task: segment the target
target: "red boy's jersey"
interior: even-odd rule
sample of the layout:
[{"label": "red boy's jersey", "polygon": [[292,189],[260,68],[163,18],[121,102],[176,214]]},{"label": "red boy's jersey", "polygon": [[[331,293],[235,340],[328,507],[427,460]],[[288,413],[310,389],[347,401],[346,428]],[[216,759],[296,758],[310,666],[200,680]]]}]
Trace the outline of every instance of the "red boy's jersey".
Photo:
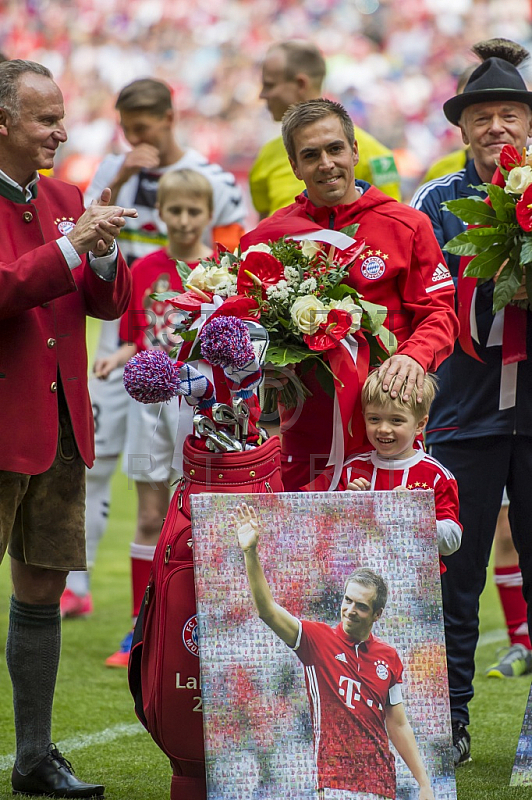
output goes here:
[{"label": "red boy's jersey", "polygon": [[425,451],[420,449],[408,459],[383,459],[374,451],[354,456],[345,462],[338,490],[345,490],[349,482],[357,478],[366,478],[371,484],[370,489],[376,491],[389,491],[399,486],[404,486],[410,490],[434,490],[436,520],[451,520],[462,527],[459,521],[459,506],[457,482],[451,472]]},{"label": "red boy's jersey", "polygon": [[[184,291],[181,279],[177,271],[175,260],[169,257],[166,249],[160,249],[134,262],[131,267],[132,285],[132,293],[128,310],[120,322],[120,340],[136,344],[137,351],[160,347],[169,350],[181,340],[174,337],[173,333],[179,312],[167,302],[154,301],[149,295],[160,292],[173,291],[177,294]],[[191,268],[197,265],[197,261],[189,264]]]},{"label": "red boy's jersey", "polygon": [[298,641],[294,649],[305,668],[305,676],[313,726],[318,788],[330,788],[378,794],[393,799],[396,793],[395,760],[390,750],[385,724],[385,705],[391,701],[395,704],[401,701],[400,686],[403,668],[399,655],[394,648],[371,634],[368,640],[357,644],[347,637],[340,623],[334,630],[325,623],[302,621]]}]

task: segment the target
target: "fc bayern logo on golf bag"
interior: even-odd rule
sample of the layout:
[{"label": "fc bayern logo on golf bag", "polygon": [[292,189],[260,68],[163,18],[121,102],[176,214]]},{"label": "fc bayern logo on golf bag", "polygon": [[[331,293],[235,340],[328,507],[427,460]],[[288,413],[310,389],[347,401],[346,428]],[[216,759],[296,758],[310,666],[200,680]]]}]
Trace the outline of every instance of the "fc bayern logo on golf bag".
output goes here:
[{"label": "fc bayern logo on golf bag", "polygon": [[361,271],[363,276],[367,279],[372,280],[377,279],[384,274],[386,265],[383,259],[377,256],[371,256],[364,260],[361,265]]},{"label": "fc bayern logo on golf bag", "polygon": [[189,652],[199,658],[198,633],[197,616],[193,614],[187,621],[184,626],[182,634],[183,643]]}]

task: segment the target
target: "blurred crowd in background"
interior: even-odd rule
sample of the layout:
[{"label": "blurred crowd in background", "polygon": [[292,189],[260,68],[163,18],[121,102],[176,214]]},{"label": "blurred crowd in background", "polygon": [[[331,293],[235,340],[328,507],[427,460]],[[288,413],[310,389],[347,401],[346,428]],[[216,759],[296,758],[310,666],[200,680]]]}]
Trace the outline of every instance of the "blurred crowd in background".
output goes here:
[{"label": "blurred crowd in background", "polygon": [[[119,90],[133,79],[150,76],[164,80],[171,86],[179,116],[179,140],[233,171],[245,189],[248,171],[261,145],[280,131],[259,98],[262,60],[269,45],[282,39],[301,38],[313,40],[326,55],[328,71],[324,94],[343,103],[357,123],[393,150],[403,182],[403,199],[409,199],[430,162],[460,145],[459,132],[448,124],[441,110],[443,102],[454,94],[458,74],[475,59],[469,53],[471,43],[498,35],[532,47],[532,0],[0,0],[0,50],[9,58],[27,58],[47,65],[52,71],[66,98],[68,142],[60,148],[55,175],[85,188],[104,154],[127,147],[116,124],[115,99]],[[250,226],[256,219],[248,199]]]}]

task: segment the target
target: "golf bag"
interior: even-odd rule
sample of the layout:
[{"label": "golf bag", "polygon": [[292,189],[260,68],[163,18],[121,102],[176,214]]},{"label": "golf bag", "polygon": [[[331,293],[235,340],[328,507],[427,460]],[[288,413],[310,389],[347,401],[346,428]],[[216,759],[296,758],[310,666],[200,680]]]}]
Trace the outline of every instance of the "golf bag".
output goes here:
[{"label": "golf bag", "polygon": [[156,743],[170,759],[173,768],[171,800],[206,800],[206,793],[202,711],[190,513],[190,495],[201,493],[258,493],[283,491],[280,462],[280,443],[278,437],[272,437],[259,446],[243,452],[213,453],[202,450],[196,444],[199,440],[189,435],[184,444],[184,476],[180,481],[172,498],[156,549],[144,606],[136,625],[129,665],[129,683],[137,715]]}]

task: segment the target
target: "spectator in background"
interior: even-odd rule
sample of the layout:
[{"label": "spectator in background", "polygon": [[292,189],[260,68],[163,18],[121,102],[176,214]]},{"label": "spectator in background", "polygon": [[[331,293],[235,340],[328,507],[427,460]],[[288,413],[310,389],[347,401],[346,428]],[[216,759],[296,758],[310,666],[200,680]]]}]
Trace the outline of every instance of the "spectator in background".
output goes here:
[{"label": "spectator in background", "polygon": [[[175,122],[171,91],[165,83],[152,79],[141,79],[128,84],[119,93],[116,103],[121,125],[131,150],[124,155],[108,155],[103,161],[86,193],[86,201],[90,202],[101,191],[101,187],[109,185],[113,196],[124,205],[134,201],[138,210],[138,219],[129,221],[124,230],[121,249],[130,266],[135,259],[146,256],[167,244],[167,230],[157,211],[156,196],[160,176],[177,169],[193,169],[205,175],[213,188],[213,215],[204,232],[203,241],[210,249],[216,241],[233,250],[242,234],[245,214],[242,196],[233,176],[192,149],[182,147],[177,141],[174,130]],[[88,559],[89,567],[93,565],[98,543],[106,526],[110,500],[110,483],[125,442],[127,411],[130,400],[122,384],[122,369],[115,369],[106,381],[92,379],[89,384],[95,420],[96,461],[93,470],[87,474],[87,510],[86,515]],[[85,616],[93,611],[88,573],[78,573],[69,577],[62,601],[62,614],[70,617]],[[133,597],[138,598],[147,584],[155,547],[133,543],[131,556]],[[116,351],[119,341],[119,322],[113,321],[102,325],[95,365]],[[159,506],[149,510],[142,519],[143,539],[158,535],[162,522]],[[129,633],[120,648],[108,661],[109,666],[127,666],[130,638]],[[139,613],[135,599],[134,614]]]},{"label": "spectator in background", "polygon": [[[515,323],[501,311],[495,318],[492,311],[493,281],[479,283],[470,304],[462,293],[460,257],[446,253],[447,264],[458,285],[458,303],[463,312],[460,337],[451,356],[438,370],[440,388],[430,415],[426,436],[432,455],[452,471],[458,482],[463,536],[461,549],[445,559],[447,568],[442,585],[455,765],[470,761],[469,703],[473,696],[474,660],[479,631],[479,598],[484,586],[493,538],[505,486],[510,500],[509,518],[523,579],[523,593],[528,606],[528,630],[532,613],[532,541],[530,536],[532,464],[532,318],[530,309],[526,310],[527,358],[515,364],[515,371],[503,365],[503,342]],[[441,248],[464,229],[464,223],[441,206],[445,201],[470,196],[486,196],[477,189],[480,183],[491,181],[505,143],[523,149],[532,130],[532,96],[517,68],[529,55],[523,47],[507,40],[496,39],[474,45],[473,50],[483,61],[472,73],[463,91],[444,103],[444,113],[449,121],[460,128],[464,144],[470,147],[472,156],[464,169],[421,186],[411,204],[428,215]],[[529,635],[516,640],[508,652],[505,664],[515,674],[532,671]],[[464,338],[473,315],[479,338],[473,346],[478,359],[468,353]],[[520,289],[517,298],[526,297],[526,290]]]},{"label": "spectator in background", "polygon": [[108,187],[85,212],[78,188],[38,174],[39,169],[51,169],[58,146],[66,140],[63,98],[48,69],[34,62],[15,60],[0,63],[0,218],[3,232],[0,268],[0,404],[2,419],[0,430],[0,560],[9,548],[13,586],[5,658],[12,683],[17,750],[12,775],[13,793],[75,798],[103,796],[105,786],[78,781],[69,763],[51,742],[52,705],[59,662],[61,638],[60,600],[68,570],[85,568],[84,507],[85,470],[94,460],[93,429],[86,380],[85,316],[110,319],[125,313],[130,295],[131,277],[114,241],[127,218],[135,215],[134,209],[112,206]]},{"label": "spectator in background", "polygon": [[[265,100],[273,119],[279,122],[290,105],[321,97],[326,68],[324,57],[316,46],[309,42],[294,40],[273,45],[268,51],[262,67],[262,89],[259,97]],[[295,177],[280,135],[263,146],[250,172],[249,178],[250,190],[254,206],[262,219],[269,216],[279,209],[290,204],[304,189],[304,183]],[[370,183],[396,199],[400,199],[399,179],[392,152],[369,134],[357,126],[356,132],[359,154],[357,177]]]}]

